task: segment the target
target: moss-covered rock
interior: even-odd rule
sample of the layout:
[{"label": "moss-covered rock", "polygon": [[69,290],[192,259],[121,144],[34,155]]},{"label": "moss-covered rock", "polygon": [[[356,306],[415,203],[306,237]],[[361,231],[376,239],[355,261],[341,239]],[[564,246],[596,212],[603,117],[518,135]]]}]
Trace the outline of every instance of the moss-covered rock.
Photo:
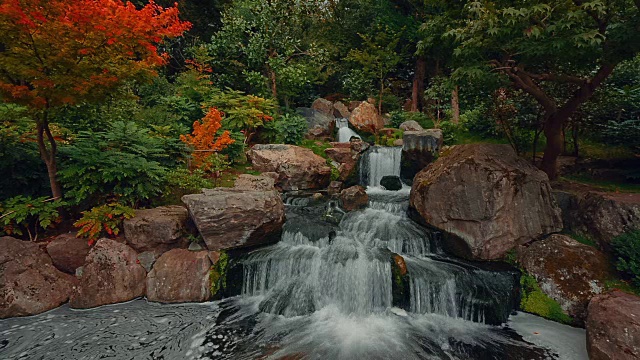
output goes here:
[{"label": "moss-covered rock", "polygon": [[407,310],[410,308],[410,282],[409,276],[404,258],[398,254],[392,253],[390,258],[392,273],[392,302],[393,306]]},{"label": "moss-covered rock", "polygon": [[564,312],[560,304],[542,292],[535,278],[525,272],[521,277],[520,281],[521,289],[521,298],[520,307],[523,311],[538,315],[553,321],[559,322],[567,324],[571,324],[575,321],[571,317]]}]

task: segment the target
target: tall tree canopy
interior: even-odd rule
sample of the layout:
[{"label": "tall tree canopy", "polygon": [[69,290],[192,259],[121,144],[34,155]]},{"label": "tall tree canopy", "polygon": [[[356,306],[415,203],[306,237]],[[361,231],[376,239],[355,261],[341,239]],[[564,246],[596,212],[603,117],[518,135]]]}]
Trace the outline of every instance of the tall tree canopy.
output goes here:
[{"label": "tall tree canopy", "polygon": [[179,20],[177,7],[163,8],[151,2],[139,10],[132,3],[113,0],[4,0],[0,5],[0,91],[5,101],[23,104],[29,108],[35,121],[37,138],[41,157],[47,166],[53,196],[58,198],[63,195],[57,179],[56,141],[50,127],[51,115],[55,109],[68,104],[96,101],[126,80],[155,75],[154,69],[164,64],[168,56],[158,51],[158,46],[167,39],[179,36],[189,29],[190,24]]},{"label": "tall tree canopy", "polygon": [[587,101],[622,61],[632,59],[640,50],[640,0],[595,0],[591,1],[573,0],[550,1],[546,0],[522,1],[473,1],[466,4],[467,16],[463,25],[451,31],[460,43],[455,52],[468,69],[473,67],[484,66],[508,79],[512,86],[529,94],[544,111],[544,131],[547,141],[541,167],[554,180],[557,176],[556,160],[562,150],[563,141],[562,134],[563,127],[580,106]]}]

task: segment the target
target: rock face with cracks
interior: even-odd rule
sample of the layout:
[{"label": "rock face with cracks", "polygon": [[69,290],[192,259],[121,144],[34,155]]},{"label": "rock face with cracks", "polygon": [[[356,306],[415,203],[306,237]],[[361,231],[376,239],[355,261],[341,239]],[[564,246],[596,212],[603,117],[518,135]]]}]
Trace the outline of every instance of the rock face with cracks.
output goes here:
[{"label": "rock face with cracks", "polygon": [[201,302],[210,300],[211,296],[209,271],[212,263],[208,251],[191,251],[184,249],[174,249],[163,254],[156,262],[152,270],[148,275],[146,279],[146,294],[149,301],[168,303],[185,302]]},{"label": "rock face with cracks", "polygon": [[640,297],[616,290],[610,293],[594,297],[589,305],[586,327],[587,333],[587,348],[590,360],[631,360],[640,358]]},{"label": "rock face with cracks", "polygon": [[285,219],[284,206],[279,193],[274,190],[259,191],[245,190],[234,188],[219,188],[211,190],[205,190],[200,194],[185,195],[182,199],[188,209],[195,224],[203,238],[209,250],[213,251],[264,244],[277,241]]},{"label": "rock face with cracks", "polygon": [[410,205],[427,224],[443,231],[445,237],[444,246],[450,251],[461,257],[485,260],[499,259],[516,246],[536,240],[546,235],[562,230],[562,221],[560,211],[553,198],[547,176],[524,159],[518,157],[509,145],[475,144],[457,146],[441,156],[438,160],[416,175],[411,190]]}]

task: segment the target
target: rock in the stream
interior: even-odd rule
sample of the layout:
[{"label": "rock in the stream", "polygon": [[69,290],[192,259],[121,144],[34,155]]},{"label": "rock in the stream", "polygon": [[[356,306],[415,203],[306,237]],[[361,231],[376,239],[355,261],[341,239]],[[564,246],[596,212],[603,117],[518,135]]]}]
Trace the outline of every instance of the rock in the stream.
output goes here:
[{"label": "rock in the stream", "polygon": [[587,348],[590,360],[635,360],[640,359],[640,297],[639,297],[616,290],[610,293],[594,297],[589,304],[586,327],[587,333]]},{"label": "rock in the stream", "polygon": [[326,188],[331,180],[331,169],[326,163],[325,159],[315,154],[309,149],[304,148],[292,145],[274,144],[260,144],[252,147],[248,154],[254,169],[263,172],[274,172],[278,173],[278,179],[275,185],[284,190],[293,190],[322,189]]},{"label": "rock in the stream", "polygon": [[73,233],[68,234],[63,234],[58,236],[47,245],[47,252],[56,267],[60,270],[70,274],[75,274],[76,269],[84,265],[86,256],[89,252],[90,248],[88,244],[88,240],[84,238],[79,238]]},{"label": "rock in the stream", "polygon": [[146,296],[149,301],[166,303],[187,302],[201,302],[209,300],[211,297],[209,271],[211,264],[208,251],[191,251],[184,249],[174,249],[163,254],[156,262],[151,272],[147,275],[146,282]]},{"label": "rock in the stream", "polygon": [[402,152],[401,175],[402,180],[408,184],[412,184],[413,179],[418,172],[425,168],[436,159],[443,146],[443,132],[439,129],[428,129],[430,130],[410,131],[405,131],[403,134],[402,144],[403,148]]},{"label": "rock in the stream", "polygon": [[349,121],[353,127],[362,132],[374,133],[380,129],[384,128],[384,122],[383,117],[379,115],[376,106],[368,102],[362,102],[358,107],[353,110]]},{"label": "rock in the stream", "polygon": [[380,185],[386,189],[387,190],[393,191],[397,191],[402,189],[402,182],[400,179],[400,177],[391,175],[386,175],[388,176],[383,176],[381,180],[380,181]]},{"label": "rock in the stream", "polygon": [[426,223],[443,231],[445,237],[444,246],[450,251],[462,257],[486,260],[499,259],[515,246],[536,240],[546,235],[562,230],[562,219],[551,193],[551,189],[547,176],[524,159],[518,157],[509,145],[475,144],[455,146],[427,168],[416,175],[411,191],[410,204]]},{"label": "rock in the stream", "polygon": [[277,241],[281,229],[285,218],[283,202],[278,192],[274,190],[268,191],[253,191],[230,188],[219,188],[211,190],[204,190],[202,194],[183,195],[182,200],[186,205],[193,220],[204,240],[209,250],[216,251],[233,248],[263,244]]},{"label": "rock in the stream", "polygon": [[128,245],[137,251],[155,251],[158,255],[172,248],[189,246],[185,236],[189,231],[188,226],[189,216],[186,207],[173,205],[174,206],[166,206],[150,209],[136,210],[134,218],[124,220],[124,232]]},{"label": "rock in the stream", "polygon": [[342,190],[339,196],[341,207],[343,209],[346,211],[351,211],[360,209],[365,208],[368,204],[368,195],[363,187],[356,185],[358,186],[353,186],[346,189]]},{"label": "rock in the stream", "polygon": [[34,243],[9,237],[0,237],[0,318],[34,315],[56,308],[68,300],[76,281],[74,277],[60,271],[54,267],[49,256]]},{"label": "rock in the stream", "polygon": [[562,309],[575,319],[579,325],[583,325],[587,314],[587,307],[591,298],[603,292],[605,287],[605,282],[613,277],[611,266],[606,255],[592,246],[584,245],[565,235],[554,234],[546,239],[532,243],[527,247],[519,247],[518,252],[518,261],[525,270],[536,278],[542,291],[561,305]]},{"label": "rock in the stream", "polygon": [[146,272],[138,260],[136,252],[129,246],[110,239],[101,238],[88,254],[81,279],[76,292],[72,294],[69,305],[73,308],[90,308],[108,304],[112,304],[131,300],[144,295]]}]

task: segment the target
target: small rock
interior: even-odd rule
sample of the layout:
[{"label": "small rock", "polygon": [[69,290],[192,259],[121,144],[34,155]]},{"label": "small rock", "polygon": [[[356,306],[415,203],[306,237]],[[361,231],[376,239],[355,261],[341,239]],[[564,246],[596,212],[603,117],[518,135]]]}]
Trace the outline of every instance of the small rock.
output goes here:
[{"label": "small rock", "polygon": [[55,266],[60,270],[70,274],[75,274],[76,269],[85,264],[85,259],[90,249],[87,239],[79,238],[74,234],[64,234],[58,236],[47,245],[47,252],[51,258]]},{"label": "small rock", "polygon": [[323,98],[317,98],[313,103],[311,107],[312,109],[324,114],[332,117],[334,116],[334,104],[330,101]]},{"label": "small rock", "polygon": [[368,204],[368,195],[365,189],[361,186],[356,185],[341,191],[339,198],[342,209],[346,211],[351,211],[360,209],[365,208]]},{"label": "small rock", "polygon": [[406,121],[402,123],[399,127],[399,129],[406,131],[424,131],[424,130],[420,124],[416,121],[410,120],[411,121]]},{"label": "small rock", "polygon": [[146,279],[146,296],[149,301],[166,303],[189,302],[201,302],[209,300],[211,297],[209,271],[212,264],[207,251],[200,251],[196,252],[183,249],[175,249],[164,253],[156,262],[152,270],[148,275]]},{"label": "small rock", "polygon": [[146,252],[139,253],[137,256],[139,263],[144,267],[147,272],[151,271],[155,262],[159,256],[161,254],[158,254],[152,251],[144,251]]},{"label": "small rock", "polygon": [[186,208],[174,205],[142,210],[136,210],[134,218],[124,220],[124,232],[127,244],[137,251],[141,252],[158,250],[159,252],[163,252],[173,248],[186,246],[186,241],[182,241],[185,234],[189,233],[188,226],[189,215]]},{"label": "small rock", "polygon": [[387,190],[394,191],[401,190],[402,188],[402,182],[398,176],[383,176],[381,180],[380,181],[380,185],[383,187]]},{"label": "small rock", "polygon": [[339,181],[332,181],[329,185],[328,190],[328,194],[332,196],[334,195],[339,194],[342,189],[343,183]]},{"label": "small rock", "polygon": [[206,250],[200,243],[196,242],[191,242],[188,248],[189,251],[201,251]]},{"label": "small rock", "polygon": [[348,119],[351,115],[351,113],[348,108],[345,104],[339,101],[338,101],[333,104],[334,112],[334,116],[337,118],[341,118]]}]

